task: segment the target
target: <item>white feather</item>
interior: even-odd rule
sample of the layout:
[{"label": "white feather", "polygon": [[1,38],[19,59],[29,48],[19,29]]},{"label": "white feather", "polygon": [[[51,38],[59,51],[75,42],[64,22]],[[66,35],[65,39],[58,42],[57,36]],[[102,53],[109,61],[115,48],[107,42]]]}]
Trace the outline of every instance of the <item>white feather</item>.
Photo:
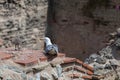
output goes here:
[{"label": "white feather", "polygon": [[52,45],[52,43],[50,39],[51,38],[45,37],[45,40],[46,46],[51,45]]}]

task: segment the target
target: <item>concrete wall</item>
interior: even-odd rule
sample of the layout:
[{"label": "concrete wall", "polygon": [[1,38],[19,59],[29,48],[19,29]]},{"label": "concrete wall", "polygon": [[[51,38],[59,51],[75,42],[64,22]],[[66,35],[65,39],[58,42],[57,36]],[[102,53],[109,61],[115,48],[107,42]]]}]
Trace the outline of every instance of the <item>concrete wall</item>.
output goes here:
[{"label": "concrete wall", "polygon": [[[82,13],[82,9],[85,4],[89,1],[87,0],[54,0],[50,3],[52,7],[51,8],[49,7],[50,10],[48,14],[48,23],[49,25],[48,30],[48,34],[46,35],[50,36],[55,43],[58,44],[60,51],[63,52],[68,53],[68,56],[76,57],[85,60],[83,59],[87,57],[92,53],[94,53],[98,51],[104,47],[106,42],[107,42],[108,36],[108,34],[114,31],[115,31],[116,28],[120,27],[120,10],[115,9],[115,5],[120,5],[113,2],[111,2],[111,5],[107,8],[105,10],[104,6],[103,8],[96,8],[93,13],[95,19],[87,17]],[[94,21],[96,19],[101,19],[101,21],[105,21],[108,22],[107,25],[101,24],[97,25]]]}]

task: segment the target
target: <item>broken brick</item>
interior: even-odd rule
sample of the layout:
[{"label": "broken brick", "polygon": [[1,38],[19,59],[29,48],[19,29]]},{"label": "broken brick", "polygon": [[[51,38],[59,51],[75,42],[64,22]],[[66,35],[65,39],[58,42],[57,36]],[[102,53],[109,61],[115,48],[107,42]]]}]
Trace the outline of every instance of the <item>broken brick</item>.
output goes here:
[{"label": "broken brick", "polygon": [[3,60],[8,59],[13,57],[13,55],[11,54],[6,53],[2,52],[0,52],[0,59]]},{"label": "broken brick", "polygon": [[30,54],[24,54],[22,55],[17,59],[13,61],[16,62],[16,63],[24,65],[33,64],[37,63],[39,60],[42,61],[48,60],[47,59],[45,55],[44,57],[44,53],[38,51],[34,51]]},{"label": "broken brick", "polygon": [[88,69],[93,72],[94,71],[93,67],[92,67],[87,64],[83,63],[82,65],[83,67]]},{"label": "broken brick", "polygon": [[65,54],[61,53],[58,53],[57,57],[65,57]]},{"label": "broken brick", "polygon": [[92,76],[82,76],[83,79],[90,79],[91,80],[92,78]]},{"label": "broken brick", "polygon": [[88,69],[93,72],[93,67],[89,66],[89,65],[84,63],[78,59],[77,60],[76,62],[82,65],[83,67]]},{"label": "broken brick", "polygon": [[0,40],[0,45],[2,45],[3,44],[3,40],[1,38]]},{"label": "broken brick", "polygon": [[34,58],[26,58],[28,59],[19,60],[21,59],[13,61],[17,63],[23,65],[33,64],[38,62],[38,60]]},{"label": "broken brick", "polygon": [[73,68],[74,67],[74,69],[75,69],[81,72],[85,73],[89,75],[93,75],[93,72],[92,72],[88,70],[78,66],[70,66],[72,67],[68,67],[63,70],[66,71],[66,72],[72,70]]},{"label": "broken brick", "polygon": [[78,59],[75,61],[80,64],[83,64],[83,62]]},{"label": "broken brick", "polygon": [[89,66],[89,65],[84,63],[78,59],[74,58],[66,58],[64,59],[62,64],[71,63],[75,62],[81,65],[85,68],[93,72],[93,67]]},{"label": "broken brick", "polygon": [[40,57],[40,61],[46,61],[47,59],[47,57]]},{"label": "broken brick", "polygon": [[76,69],[89,75],[93,75],[93,72],[90,71],[82,68],[83,67],[75,66],[75,70]]},{"label": "broken brick", "polygon": [[83,76],[79,76],[81,75],[76,73],[76,75],[74,72],[73,74],[69,74],[68,77],[73,78],[77,78],[82,77],[80,78],[91,80],[92,78],[92,76],[87,76],[89,75]]},{"label": "broken brick", "polygon": [[65,58],[63,61],[63,64],[75,62],[76,60],[76,58],[67,58],[69,57]]}]

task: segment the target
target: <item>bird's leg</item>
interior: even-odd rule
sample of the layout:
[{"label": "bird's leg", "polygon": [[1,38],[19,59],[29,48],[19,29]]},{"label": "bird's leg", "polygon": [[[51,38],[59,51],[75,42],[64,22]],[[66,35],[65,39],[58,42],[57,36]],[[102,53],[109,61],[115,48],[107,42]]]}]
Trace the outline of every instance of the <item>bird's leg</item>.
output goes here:
[{"label": "bird's leg", "polygon": [[20,45],[18,43],[18,50],[20,50]]},{"label": "bird's leg", "polygon": [[15,50],[17,50],[16,45],[15,43]]}]

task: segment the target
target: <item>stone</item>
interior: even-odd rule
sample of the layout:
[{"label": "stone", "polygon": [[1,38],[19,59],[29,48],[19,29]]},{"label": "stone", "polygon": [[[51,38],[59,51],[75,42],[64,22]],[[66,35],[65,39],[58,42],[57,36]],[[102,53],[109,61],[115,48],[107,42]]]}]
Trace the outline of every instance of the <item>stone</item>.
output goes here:
[{"label": "stone", "polygon": [[40,80],[40,73],[36,73],[36,80]]},{"label": "stone", "polygon": [[108,45],[112,45],[115,41],[116,40],[113,39],[109,40],[110,41],[106,44]]},{"label": "stone", "polygon": [[41,72],[41,79],[39,80],[52,80],[51,75],[46,72]]},{"label": "stone", "polygon": [[109,64],[105,64],[104,70],[105,69],[107,69],[112,70],[112,66]]},{"label": "stone", "polygon": [[90,64],[89,59],[90,58],[86,58],[84,62],[84,63],[89,64]]},{"label": "stone", "polygon": [[12,20],[8,20],[5,24],[8,28],[12,28],[13,26],[13,21]]},{"label": "stone", "polygon": [[106,53],[105,58],[109,59],[113,59],[113,55],[111,54],[107,54]]},{"label": "stone", "polygon": [[101,57],[97,57],[96,60],[97,63],[101,64],[105,64],[106,62],[106,60],[105,59]]},{"label": "stone", "polygon": [[100,64],[103,64],[107,61],[99,55],[95,54],[93,54],[91,55],[90,56],[88,60],[87,59],[88,63],[96,62]]},{"label": "stone", "polygon": [[39,33],[39,29],[38,28],[34,28],[33,30],[34,34],[38,35]]},{"label": "stone", "polygon": [[11,80],[13,79],[9,76],[5,79],[7,80]]},{"label": "stone", "polygon": [[114,32],[109,34],[111,37],[115,37],[117,34],[118,33]]},{"label": "stone", "polygon": [[95,73],[94,71],[94,75],[99,75],[99,76],[103,74],[104,73],[100,71],[96,71]]},{"label": "stone", "polygon": [[104,69],[104,66],[99,64],[95,64],[94,67],[94,69],[95,71]]},{"label": "stone", "polygon": [[35,80],[33,78],[29,78],[28,80]]},{"label": "stone", "polygon": [[120,28],[119,28],[115,31],[117,31],[117,35],[120,36]]},{"label": "stone", "polygon": [[0,70],[0,78],[2,78],[3,74],[3,70],[1,68]]},{"label": "stone", "polygon": [[92,56],[91,54],[89,58],[92,59],[96,59],[99,55],[96,54],[92,54]]},{"label": "stone", "polygon": [[101,56],[103,56],[107,54],[111,54],[112,52],[112,48],[109,46],[108,46],[104,48],[100,51],[99,52]]},{"label": "stone", "polygon": [[14,66],[8,66],[8,70],[9,69],[18,73],[22,73],[24,72],[20,69]]},{"label": "stone", "polygon": [[119,62],[116,60],[110,60],[110,62],[111,66],[115,69],[117,69],[118,65],[119,67]]},{"label": "stone", "polygon": [[29,73],[33,71],[33,69],[31,68],[28,68],[24,69],[25,74],[26,73]]},{"label": "stone", "polygon": [[22,73],[21,76],[23,80],[27,80],[27,75],[24,73]]},{"label": "stone", "polygon": [[42,70],[49,66],[49,64],[48,63],[44,63],[46,64],[39,65],[32,67],[32,71],[37,72]]},{"label": "stone", "polygon": [[116,47],[120,47],[120,38],[118,38],[114,43]]},{"label": "stone", "polygon": [[62,70],[63,70],[61,66],[59,65],[61,64],[57,64],[56,67],[58,77],[61,77],[62,75]]},{"label": "stone", "polygon": [[53,76],[53,80],[57,80],[58,79],[58,75],[56,69],[52,69],[51,74]]},{"label": "stone", "polygon": [[95,61],[95,59],[100,55],[95,54],[91,54],[93,55],[89,55],[91,56],[87,59],[88,63],[91,63]]}]

